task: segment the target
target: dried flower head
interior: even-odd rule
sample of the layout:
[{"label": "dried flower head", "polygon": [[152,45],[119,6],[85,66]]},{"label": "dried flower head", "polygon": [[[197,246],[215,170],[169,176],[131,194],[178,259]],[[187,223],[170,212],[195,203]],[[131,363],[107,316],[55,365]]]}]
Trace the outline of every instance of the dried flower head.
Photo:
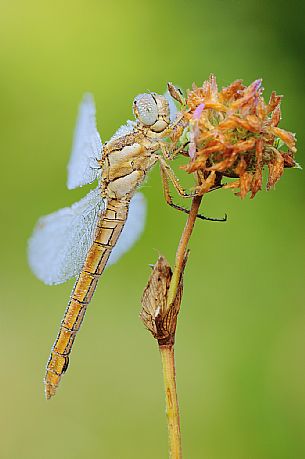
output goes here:
[{"label": "dried flower head", "polygon": [[262,80],[257,80],[248,86],[243,85],[241,80],[237,80],[219,92],[215,76],[211,75],[209,79],[199,89],[194,85],[187,97],[186,107],[182,109],[183,119],[189,133],[189,152],[190,162],[183,168],[188,172],[198,172],[201,178],[201,193],[203,194],[220,183],[222,176],[238,179],[224,186],[224,188],[239,188],[238,195],[243,199],[249,191],[252,199],[262,187],[262,174],[264,166],[268,167],[269,173],[267,185],[267,190],[274,186],[283,173],[285,167],[298,167],[293,157],[296,151],[294,134],[278,127],[281,117],[280,103],[281,97],[272,92],[269,102],[265,103],[262,94]]}]

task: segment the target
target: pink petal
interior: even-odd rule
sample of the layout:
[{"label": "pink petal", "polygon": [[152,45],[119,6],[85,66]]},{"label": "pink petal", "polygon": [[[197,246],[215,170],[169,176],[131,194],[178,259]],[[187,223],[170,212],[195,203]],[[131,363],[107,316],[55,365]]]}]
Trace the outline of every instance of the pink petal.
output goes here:
[{"label": "pink petal", "polygon": [[201,103],[195,110],[192,117],[195,120],[199,120],[202,112],[205,107],[205,104],[203,103]]}]

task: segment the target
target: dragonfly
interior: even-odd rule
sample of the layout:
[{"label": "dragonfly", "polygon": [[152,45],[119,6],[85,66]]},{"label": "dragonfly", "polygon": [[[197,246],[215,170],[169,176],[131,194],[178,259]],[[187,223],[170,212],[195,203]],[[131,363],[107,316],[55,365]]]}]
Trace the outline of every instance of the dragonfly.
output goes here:
[{"label": "dragonfly", "polygon": [[[171,97],[151,92],[138,95],[133,102],[134,121],[129,121],[118,129],[108,142],[103,145],[96,125],[94,100],[91,94],[85,95],[79,109],[71,155],[68,167],[67,188],[72,189],[97,181],[99,185],[78,202],[39,219],[29,242],[28,253],[30,267],[36,276],[48,285],[63,283],[73,277],[77,277],[47,364],[44,381],[46,398],[50,399],[55,394],[60,381],[68,367],[71,350],[98,282],[106,266],[113,264],[133,245],[143,231],[146,209],[144,197],[137,190],[145,179],[149,171],[156,163],[160,164],[166,200],[173,207],[188,213],[188,210],[173,203],[168,186],[170,181],[180,195],[185,197],[194,196],[183,189],[167,161],[170,157],[168,142],[163,141],[178,127],[181,118]],[[199,214],[199,218],[210,219]]]}]

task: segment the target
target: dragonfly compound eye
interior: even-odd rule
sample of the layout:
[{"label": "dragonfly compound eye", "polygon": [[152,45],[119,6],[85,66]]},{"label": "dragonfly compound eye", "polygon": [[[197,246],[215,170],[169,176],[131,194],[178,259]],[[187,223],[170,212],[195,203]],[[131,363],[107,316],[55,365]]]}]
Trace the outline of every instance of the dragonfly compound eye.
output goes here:
[{"label": "dragonfly compound eye", "polygon": [[158,117],[158,109],[157,104],[154,98],[151,94],[140,94],[135,98],[134,103],[134,115],[138,118],[140,122],[147,126],[151,126],[157,121]]}]

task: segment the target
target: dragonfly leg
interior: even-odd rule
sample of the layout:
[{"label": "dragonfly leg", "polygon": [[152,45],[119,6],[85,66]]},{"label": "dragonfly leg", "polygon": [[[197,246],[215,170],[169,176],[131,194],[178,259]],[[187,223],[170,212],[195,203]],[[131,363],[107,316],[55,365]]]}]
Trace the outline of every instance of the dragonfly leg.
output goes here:
[{"label": "dragonfly leg", "polygon": [[185,148],[189,143],[190,142],[185,142],[184,144],[179,147],[175,149],[173,149],[170,147],[165,143],[160,143],[160,148],[163,155],[166,160],[172,160],[180,153],[187,155],[187,153],[183,153],[183,152]]},{"label": "dragonfly leg", "polygon": [[[188,214],[190,213],[190,210],[178,205],[173,202],[172,197],[170,193],[168,178],[164,170],[161,165],[161,175],[165,199],[168,205],[169,205],[177,210],[181,211]],[[202,214],[197,214],[197,218],[204,220],[211,221],[216,221],[223,222],[227,220],[227,215],[220,219],[207,217]]]},{"label": "dragonfly leg", "polygon": [[198,195],[199,194],[195,191],[194,193],[187,193],[185,189],[181,186],[179,180],[176,176],[174,172],[165,160],[165,159],[160,156],[158,156],[158,158],[160,165],[161,170],[163,175],[166,177],[167,181],[170,181],[180,196],[187,198],[192,198]]},{"label": "dragonfly leg", "polygon": [[183,119],[183,115],[180,113],[174,121],[163,131],[162,136],[163,138],[168,136],[168,135],[172,134],[173,129],[176,128]]}]

